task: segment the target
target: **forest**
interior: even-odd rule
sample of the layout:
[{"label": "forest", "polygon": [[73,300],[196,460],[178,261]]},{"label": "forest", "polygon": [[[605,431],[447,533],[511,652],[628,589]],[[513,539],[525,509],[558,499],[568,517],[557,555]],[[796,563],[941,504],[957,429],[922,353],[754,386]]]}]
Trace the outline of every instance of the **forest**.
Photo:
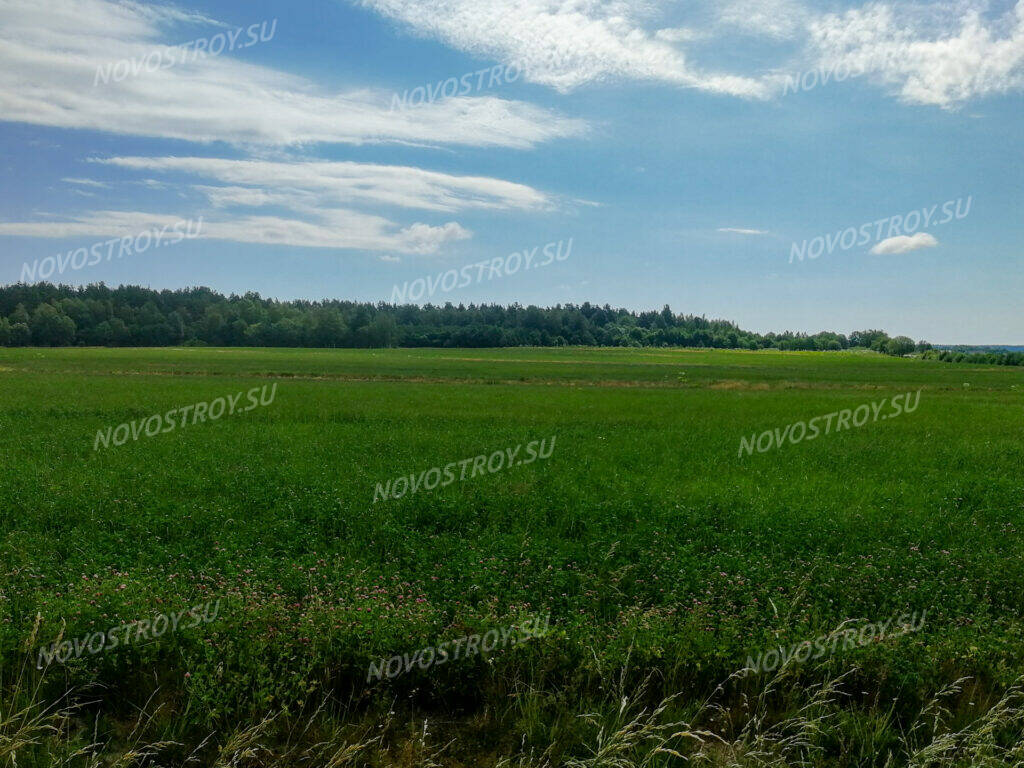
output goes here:
[{"label": "forest", "polygon": [[943,361],[1022,365],[1024,352],[966,353],[934,350],[930,343],[871,329],[844,334],[828,331],[811,334],[788,332],[762,334],[744,330],[731,321],[674,313],[667,304],[659,311],[637,311],[585,303],[543,308],[531,305],[398,305],[337,300],[315,301],[277,301],[252,293],[226,296],[204,287],[160,291],[138,286],[109,287],[101,283],[81,287],[18,283],[0,288],[0,346],[223,346],[344,348],[419,347],[473,348],[527,346],[690,347],[735,349],[832,350],[863,348],[897,356],[914,354]]}]

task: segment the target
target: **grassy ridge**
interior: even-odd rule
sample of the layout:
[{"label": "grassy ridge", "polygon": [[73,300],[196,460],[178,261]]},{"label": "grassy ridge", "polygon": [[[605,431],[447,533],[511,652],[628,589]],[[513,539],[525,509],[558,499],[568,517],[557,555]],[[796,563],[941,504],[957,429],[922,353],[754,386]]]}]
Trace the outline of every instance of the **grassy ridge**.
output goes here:
[{"label": "grassy ridge", "polygon": [[[961,366],[860,354],[653,350],[285,350],[177,349],[0,349],[0,451],[9,470],[0,484],[0,656],[8,680],[22,665],[38,612],[40,641],[85,633],[222,598],[218,620],[141,645],[77,659],[48,673],[49,692],[101,682],[103,710],[113,724],[158,691],[175,737],[305,705],[330,692],[361,713],[412,702],[448,714],[489,711],[486,730],[493,744],[546,743],[560,721],[595,697],[610,670],[658,671],[657,692],[686,691],[685,701],[699,701],[752,653],[825,634],[847,619],[882,620],[907,609],[928,612],[920,633],[838,654],[804,670],[809,679],[857,666],[856,699],[897,701],[908,712],[939,687],[967,673],[978,680],[963,706],[983,707],[1024,671],[1024,444],[1024,370]],[[549,611],[553,632],[529,645],[367,686],[368,662]],[[276,400],[266,407],[94,452],[97,429],[276,382]],[[738,459],[739,437],[922,389],[915,413]],[[552,458],[375,505],[376,482],[554,436]],[[507,703],[519,685],[538,693]]]}]

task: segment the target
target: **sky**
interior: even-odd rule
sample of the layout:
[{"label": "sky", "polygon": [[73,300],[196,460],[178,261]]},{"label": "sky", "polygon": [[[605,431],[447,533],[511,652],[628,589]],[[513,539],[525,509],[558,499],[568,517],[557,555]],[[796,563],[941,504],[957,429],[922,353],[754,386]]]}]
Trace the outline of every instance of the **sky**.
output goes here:
[{"label": "sky", "polygon": [[[68,284],[138,284],[158,289],[203,285],[228,294],[250,291],[281,299],[392,300],[396,286],[431,281],[418,303],[595,303],[725,318],[755,332],[879,329],[944,344],[1024,344],[1024,215],[1024,0],[853,3],[791,0],[271,0],[140,3],[103,0],[0,0],[0,284],[43,278]],[[487,260],[465,280],[439,282],[440,275]],[[542,259],[544,245],[572,240],[559,259]]]}]

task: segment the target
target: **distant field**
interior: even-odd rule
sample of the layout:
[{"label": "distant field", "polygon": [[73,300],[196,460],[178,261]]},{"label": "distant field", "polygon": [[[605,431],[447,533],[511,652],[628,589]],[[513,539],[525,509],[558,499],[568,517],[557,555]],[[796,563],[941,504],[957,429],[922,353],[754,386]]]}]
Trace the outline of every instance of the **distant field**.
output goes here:
[{"label": "distant field", "polygon": [[[610,679],[651,680],[650,698],[679,692],[678,712],[689,713],[752,654],[814,638],[851,619],[875,622],[903,612],[926,612],[920,631],[811,660],[795,673],[795,688],[851,670],[841,738],[829,747],[843,765],[872,754],[939,688],[967,674],[974,679],[949,705],[962,723],[988,707],[1024,670],[1024,369],[891,358],[871,353],[621,349],[379,350],[213,349],[29,349],[0,350],[0,693],[16,704],[44,643],[69,638],[221,599],[216,619],[150,640],[53,664],[42,678],[41,697],[53,701],[69,688],[90,692],[83,725],[100,712],[99,736],[122,741],[138,708],[163,706],[149,734],[193,744],[212,731],[223,735],[276,711],[293,717],[331,696],[337,722],[361,726],[394,715],[394,736],[424,715],[462,745],[451,748],[501,755],[526,746],[572,745],[581,714],[606,703]],[[370,662],[550,613],[550,632],[518,647],[367,683]],[[556,441],[548,458],[374,504],[375,487],[394,478],[543,439]],[[740,438],[921,390],[914,412],[739,458]],[[272,403],[94,451],[96,431],[275,383]]]}]

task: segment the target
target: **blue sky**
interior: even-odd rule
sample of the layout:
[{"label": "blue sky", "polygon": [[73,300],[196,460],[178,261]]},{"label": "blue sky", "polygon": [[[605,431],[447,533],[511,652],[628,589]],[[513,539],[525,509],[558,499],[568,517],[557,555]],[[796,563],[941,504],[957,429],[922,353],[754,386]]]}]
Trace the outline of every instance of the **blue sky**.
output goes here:
[{"label": "blue sky", "polygon": [[[135,283],[163,289],[203,284],[224,292],[254,291],[280,298],[388,300],[395,284],[573,237],[570,259],[437,295],[436,301],[540,304],[593,302],[725,317],[751,330],[840,331],[876,327],[940,343],[1024,343],[1022,92],[1024,88],[1024,0],[805,4],[797,0],[607,0],[414,0],[121,3],[104,0],[0,0],[0,282],[17,282],[25,264],[180,220],[203,220],[200,237],[51,276],[65,283]],[[792,247],[820,236],[835,246],[814,259],[790,260]],[[865,241],[835,245],[842,232],[884,219]],[[909,212],[937,210],[930,224],[912,229],[901,222]],[[393,108],[396,98],[419,87],[421,104]],[[961,215],[935,224],[950,200]],[[196,54],[194,41],[223,50]]]}]

